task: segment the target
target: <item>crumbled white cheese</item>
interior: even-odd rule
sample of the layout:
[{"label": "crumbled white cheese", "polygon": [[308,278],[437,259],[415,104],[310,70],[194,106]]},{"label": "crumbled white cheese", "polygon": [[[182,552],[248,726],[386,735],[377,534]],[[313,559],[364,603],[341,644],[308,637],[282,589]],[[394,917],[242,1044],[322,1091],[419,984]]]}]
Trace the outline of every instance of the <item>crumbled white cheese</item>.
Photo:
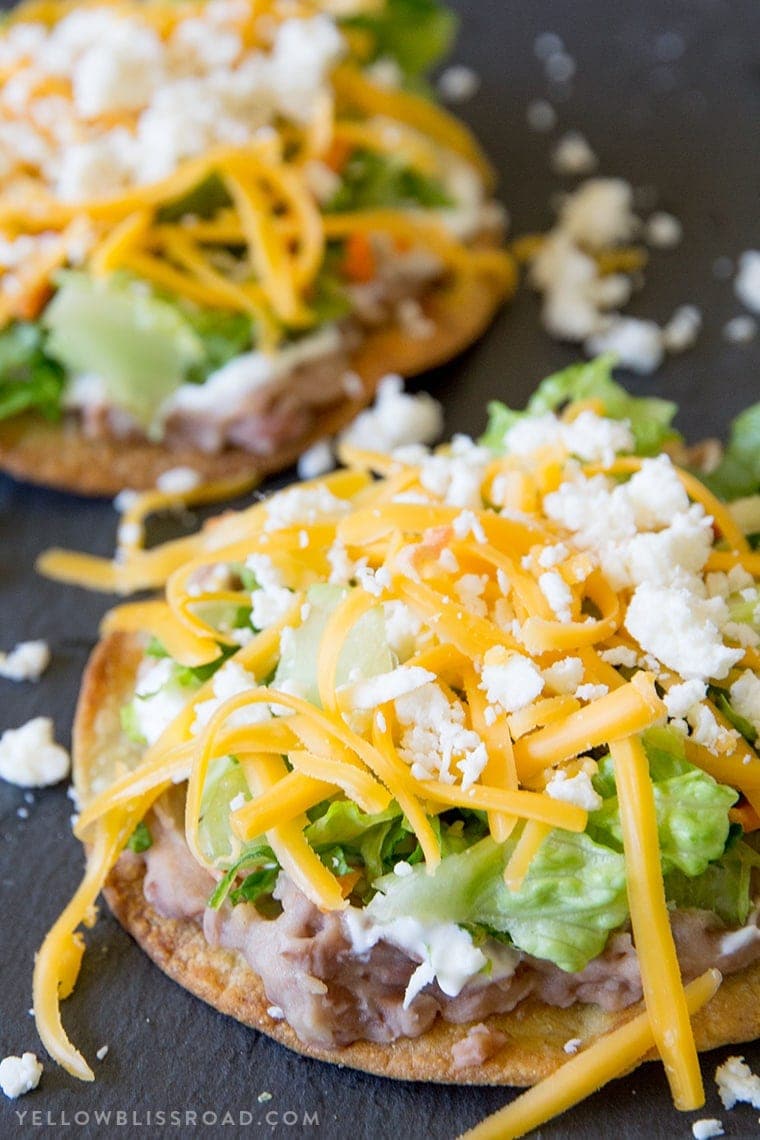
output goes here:
[{"label": "crumbled white cheese", "polygon": [[720,630],[726,618],[726,605],[721,598],[703,598],[682,585],[660,586],[644,582],[636,588],[626,614],[624,626],[644,650],[686,679],[722,679],[743,655],[743,648],[733,649],[724,645]]},{"label": "crumbled white cheese", "polygon": [[609,691],[608,686],[602,684],[586,683],[578,686],[575,691],[574,695],[577,699],[588,702],[595,701],[606,695]]},{"label": "crumbled white cheese", "polygon": [[672,354],[678,354],[690,348],[696,343],[702,324],[702,312],[694,305],[682,305],[676,309],[669,321],[662,329],[662,343],[666,351]]},{"label": "crumbled white cheese", "polygon": [[267,1008],[267,1014],[274,1020],[283,1020],[285,1016],[284,1012],[280,1006],[272,1005]]},{"label": "crumbled white cheese", "polygon": [[482,507],[481,487],[487,466],[494,459],[489,450],[476,444],[466,435],[458,434],[453,437],[448,451],[428,456],[421,464],[420,481],[425,489],[431,492],[446,505],[478,510]]},{"label": "crumbled white cheese", "polygon": [[593,356],[612,352],[617,358],[620,365],[646,375],[656,370],[662,362],[663,352],[662,331],[654,321],[618,315],[610,319],[605,328],[595,333],[585,341],[584,348],[588,355]]},{"label": "crumbled white cheese", "polygon": [[741,716],[750,722],[760,739],[760,678],[748,668],[731,686],[729,691],[732,708]]},{"label": "crumbled white cheese", "polygon": [[544,61],[553,55],[563,52],[564,48],[564,44],[560,36],[553,32],[543,32],[536,36],[534,40],[533,47],[534,53],[537,59]]},{"label": "crumbled white cheese", "polygon": [[332,494],[328,487],[321,484],[316,486],[296,486],[276,494],[267,501],[267,519],[264,529],[271,531],[297,525],[309,525],[325,518],[345,515],[350,509],[350,503]]},{"label": "crumbled white cheese", "polygon": [[706,694],[706,682],[696,679],[673,685],[665,695],[664,701],[670,718],[685,718],[692,708],[704,699]]},{"label": "crumbled white cheese", "polygon": [[585,137],[577,131],[569,131],[559,139],[552,155],[552,167],[558,174],[574,176],[592,173],[598,165],[598,160]]},{"label": "crumbled white cheese", "polygon": [[38,681],[50,662],[50,651],[47,643],[43,640],[33,640],[19,643],[9,654],[0,653],[0,677],[14,681]]},{"label": "crumbled white cheese", "polygon": [[457,539],[464,540],[471,533],[477,543],[485,544],[487,541],[486,534],[480,521],[472,510],[464,510],[452,521],[452,528]]},{"label": "crumbled white cheese", "polygon": [[508,453],[524,456],[532,454],[544,447],[562,447],[569,453],[587,462],[600,462],[607,466],[612,464],[617,454],[631,452],[634,448],[634,440],[628,423],[599,416],[587,408],[568,424],[552,413],[520,419],[504,435],[503,446]]},{"label": "crumbled white cheese", "polygon": [[256,553],[246,559],[245,567],[254,574],[259,587],[251,592],[251,625],[258,630],[267,629],[282,619],[291,607],[293,599],[293,592],[284,585],[282,574],[267,555]]},{"label": "crumbled white cheese", "polygon": [[412,773],[416,778],[423,780],[436,778],[446,783],[454,783],[456,778],[451,766],[456,765],[462,775],[462,786],[467,787],[478,778],[487,761],[487,753],[484,745],[477,733],[466,728],[464,710],[459,702],[451,703],[438,684],[430,683],[398,698],[395,703],[397,719],[403,730],[399,744],[399,755],[410,765]]},{"label": "crumbled white cheese", "polygon": [[754,340],[757,334],[758,326],[756,319],[748,315],[740,315],[728,320],[723,327],[723,338],[731,344],[747,344]]},{"label": "crumbled white cheese", "polygon": [[546,546],[541,550],[537,560],[539,566],[546,569],[550,569],[564,562],[569,556],[569,549],[563,542]]},{"label": "crumbled white cheese", "polygon": [[463,606],[468,612],[480,617],[486,617],[489,609],[482,597],[489,580],[487,575],[463,574],[455,583],[455,590]]},{"label": "crumbled white cheese", "polygon": [[540,133],[552,131],[557,121],[557,115],[555,109],[547,100],[537,99],[529,103],[526,110],[526,120],[530,129]]},{"label": "crumbled white cheese", "polygon": [[544,67],[546,78],[552,82],[561,85],[568,83],[576,73],[576,65],[574,59],[563,50],[549,55],[545,62]]},{"label": "crumbled white cheese", "polygon": [[422,629],[422,622],[412,610],[402,602],[393,600],[384,603],[384,613],[388,645],[402,663],[410,657],[415,651],[417,639]]},{"label": "crumbled white cheese", "polygon": [[645,238],[648,244],[659,249],[668,249],[673,248],[681,242],[683,235],[683,229],[679,220],[671,214],[662,211],[658,211],[651,215],[645,226]]},{"label": "crumbled white cheese", "polygon": [[7,1056],[0,1063],[0,1086],[6,1097],[14,1099],[38,1087],[43,1070],[43,1066],[32,1052],[26,1052],[19,1056]]},{"label": "crumbled white cheese", "polygon": [[96,1052],[96,1056],[98,1060],[104,1060],[109,1051],[109,1047],[107,1044],[98,1048]]},{"label": "crumbled white cheese", "polygon": [[543,670],[543,676],[546,687],[552,692],[558,695],[573,694],[582,682],[584,669],[581,659],[576,657],[567,657],[556,662]]},{"label": "crumbled white cheese", "polygon": [[328,441],[323,440],[316,443],[300,456],[297,467],[298,477],[302,480],[311,480],[325,474],[333,469],[336,464],[331,445]]},{"label": "crumbled white cheese", "polygon": [[17,729],[7,729],[0,738],[0,778],[21,787],[43,787],[57,783],[68,775],[70,770],[70,757],[65,748],[55,743],[53,721],[46,717],[36,717]]},{"label": "crumbled white cheese", "polygon": [[576,1054],[582,1044],[582,1038],[570,1038],[563,1046],[563,1051],[567,1054]]},{"label": "crumbled white cheese", "polygon": [[738,298],[747,308],[756,313],[760,313],[760,250],[748,250],[741,254],[739,261],[739,267],[734,283],[734,290]]},{"label": "crumbled white cheese", "polygon": [[380,381],[373,407],[362,412],[339,437],[339,441],[363,449],[390,453],[402,446],[419,443],[430,444],[441,435],[443,428],[442,406],[427,393],[423,392],[415,395],[404,392],[401,376],[389,375]]},{"label": "crumbled white cheese", "polygon": [[[212,682],[213,698],[199,702],[195,707],[195,716],[191,731],[195,734],[202,730],[221,706],[230,698],[249,691],[257,687],[256,677],[232,659],[226,662],[214,675]],[[251,704],[231,714],[227,723],[230,728],[262,723],[270,718],[270,710],[265,702]]]},{"label": "crumbled white cheese", "polygon": [[341,695],[349,706],[354,709],[371,709],[403,696],[435,680],[437,675],[421,667],[400,665],[395,669],[355,683],[342,690]]},{"label": "crumbled white cheese", "polygon": [[480,86],[480,78],[472,68],[464,65],[453,65],[446,68],[441,74],[437,82],[438,91],[445,100],[451,103],[458,104],[466,102],[476,94]]},{"label": "crumbled white cheese", "polygon": [[724,1130],[721,1122],[714,1118],[705,1118],[695,1121],[692,1125],[692,1133],[695,1140],[710,1140],[715,1137],[724,1136]]},{"label": "crumbled white cheese", "polygon": [[716,1068],[715,1078],[722,1103],[726,1109],[731,1109],[738,1102],[751,1104],[755,1109],[760,1109],[760,1077],[752,1072],[742,1056],[731,1056],[721,1065]]},{"label": "crumbled white cheese", "polygon": [[634,650],[625,646],[617,646],[600,652],[601,659],[613,666],[621,666],[629,668],[634,668],[637,664],[638,660],[638,656]]},{"label": "crumbled white cheese", "polygon": [[198,487],[202,481],[202,477],[198,471],[188,466],[176,466],[161,473],[156,480],[156,486],[159,491],[174,495],[181,495],[191,491]]},{"label": "crumbled white cheese", "polygon": [[568,777],[564,771],[558,770],[554,774],[545,789],[546,793],[554,799],[574,804],[588,811],[595,811],[602,807],[603,799],[594,789],[589,776],[586,772],[580,771],[572,777]]},{"label": "crumbled white cheese", "polygon": [[633,194],[631,186],[622,179],[608,178],[596,178],[587,181],[565,199],[560,212],[559,226],[569,238],[593,250],[600,250],[631,240],[637,225],[637,220],[633,212]]},{"label": "crumbled white cheese", "polygon": [[573,601],[572,591],[559,572],[555,570],[543,572],[539,577],[538,582],[541,592],[549,604],[554,614],[560,622],[569,623],[572,617],[571,608]]},{"label": "crumbled white cheese", "polygon": [[481,672],[480,688],[485,692],[489,703],[493,705],[498,705],[508,713],[514,712],[528,705],[538,697],[544,688],[545,680],[541,672],[532,660],[518,653],[511,654],[497,650],[488,650]]}]

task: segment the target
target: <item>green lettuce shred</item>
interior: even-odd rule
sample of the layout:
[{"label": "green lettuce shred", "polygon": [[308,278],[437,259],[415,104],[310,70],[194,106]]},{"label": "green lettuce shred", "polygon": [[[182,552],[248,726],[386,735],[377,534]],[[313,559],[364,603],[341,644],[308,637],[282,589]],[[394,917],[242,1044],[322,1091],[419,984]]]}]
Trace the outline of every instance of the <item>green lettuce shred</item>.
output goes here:
[{"label": "green lettuce shred", "polygon": [[387,0],[376,10],[351,16],[341,21],[344,28],[361,30],[371,36],[371,50],[368,62],[387,58],[395,60],[407,81],[418,81],[448,54],[456,34],[457,22],[456,16],[434,0]]},{"label": "green lettuce shred", "polygon": [[635,454],[642,456],[658,455],[666,441],[681,439],[671,425],[678,407],[672,402],[653,397],[634,397],[611,377],[615,359],[613,355],[605,355],[590,361],[576,364],[552,375],[542,381],[522,412],[516,411],[497,401],[489,403],[489,422],[480,442],[497,454],[503,454],[505,433],[521,419],[557,411],[567,402],[597,399],[602,402],[606,416],[612,419],[628,420],[635,443]]}]

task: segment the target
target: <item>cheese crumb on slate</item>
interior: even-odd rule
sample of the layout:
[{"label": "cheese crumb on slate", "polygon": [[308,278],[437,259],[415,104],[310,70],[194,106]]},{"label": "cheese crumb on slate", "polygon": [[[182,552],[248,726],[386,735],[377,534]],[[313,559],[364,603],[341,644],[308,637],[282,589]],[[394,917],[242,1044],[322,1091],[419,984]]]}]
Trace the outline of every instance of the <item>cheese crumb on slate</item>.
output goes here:
[{"label": "cheese crumb on slate", "polygon": [[724,1135],[724,1130],[721,1122],[714,1118],[704,1118],[693,1123],[692,1128],[692,1133],[695,1140],[710,1140],[714,1137],[718,1137]]},{"label": "cheese crumb on slate", "polygon": [[585,137],[577,131],[569,131],[558,141],[552,156],[553,169],[559,174],[573,176],[592,173],[598,165],[598,160]]},{"label": "cheese crumb on slate", "polygon": [[642,374],[648,374],[656,370],[662,362],[664,355],[661,329],[654,321],[622,316],[616,316],[611,318],[606,328],[586,340],[584,344],[584,349],[588,355],[593,356],[614,352],[620,365]]},{"label": "cheese crumb on slate", "polygon": [[438,90],[442,97],[450,103],[458,104],[465,102],[474,96],[480,87],[480,78],[472,68],[464,65],[453,65],[448,67],[443,71],[438,80]]},{"label": "cheese crumb on slate", "polygon": [[54,784],[65,778],[70,772],[70,758],[68,752],[54,741],[52,719],[44,717],[37,717],[18,728],[6,730],[0,738],[0,778],[21,787],[42,787]]},{"label": "cheese crumb on slate", "polygon": [[751,315],[740,315],[728,320],[723,327],[723,338],[731,344],[748,344],[756,337],[758,329],[757,321]]},{"label": "cheese crumb on slate", "polygon": [[38,1086],[44,1068],[34,1053],[26,1052],[21,1057],[15,1056],[7,1056],[0,1063],[0,1086],[5,1096],[14,1099],[34,1089]]},{"label": "cheese crumb on slate", "polygon": [[529,103],[526,110],[526,121],[531,130],[543,133],[553,130],[557,122],[557,115],[555,109],[547,100],[537,99]]},{"label": "cheese crumb on slate", "polygon": [[651,246],[658,249],[672,249],[681,242],[683,235],[683,228],[679,220],[672,215],[663,211],[658,211],[651,215],[646,224],[644,233],[647,243]]},{"label": "cheese crumb on slate", "polygon": [[50,660],[50,651],[47,643],[43,640],[32,640],[19,643],[9,654],[0,653],[0,677],[14,681],[37,681],[48,667]]},{"label": "cheese crumb on slate", "polygon": [[361,413],[339,437],[340,442],[360,448],[377,451],[390,452],[399,447],[417,443],[431,444],[441,435],[443,428],[443,417],[441,405],[425,392],[415,395],[404,392],[402,378],[391,374],[380,381],[374,406]]},{"label": "cheese crumb on slate", "polygon": [[682,305],[677,308],[668,322],[662,330],[662,344],[667,352],[675,354],[685,351],[694,345],[698,337],[702,324],[702,317],[701,310],[693,305]]},{"label": "cheese crumb on slate", "polygon": [[737,1102],[749,1103],[756,1109],[760,1109],[760,1077],[753,1073],[745,1062],[743,1056],[732,1056],[716,1069],[715,1078],[722,1103],[726,1109],[732,1109]]},{"label": "cheese crumb on slate", "polygon": [[741,302],[749,309],[756,313],[760,313],[760,250],[747,250],[739,257],[739,267],[734,282],[734,291]]}]

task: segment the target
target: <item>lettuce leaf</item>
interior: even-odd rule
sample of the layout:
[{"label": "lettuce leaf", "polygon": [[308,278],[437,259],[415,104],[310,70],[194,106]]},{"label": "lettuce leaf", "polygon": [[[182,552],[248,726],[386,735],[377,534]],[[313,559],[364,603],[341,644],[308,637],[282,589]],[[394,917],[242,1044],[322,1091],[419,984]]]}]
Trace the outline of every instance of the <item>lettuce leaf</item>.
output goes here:
[{"label": "lettuce leaf", "polygon": [[729,928],[745,925],[751,906],[750,884],[752,868],[757,858],[745,844],[739,843],[719,860],[709,865],[702,874],[695,878],[688,876],[677,870],[671,870],[665,877],[666,898],[678,907],[700,909],[714,912]]},{"label": "lettuce leaf", "polygon": [[760,492],[760,401],[743,411],[733,422],[730,428],[729,438],[722,461],[710,475],[699,476],[717,495],[726,500],[731,500]]},{"label": "lettuce leaf", "polygon": [[399,208],[419,206],[430,208],[452,206],[453,202],[439,181],[404,165],[395,158],[358,148],[351,155],[341,173],[342,184],[325,207],[326,211],[335,213],[380,208]]},{"label": "lettuce leaf", "polygon": [[[702,875],[711,863],[723,855],[729,836],[730,826],[728,811],[739,797],[734,789],[720,784],[711,776],[690,764],[684,759],[682,742],[674,730],[663,729],[645,734],[644,743],[650,763],[663,871],[665,875],[675,869],[690,877]],[[622,852],[622,834],[611,758],[601,760],[599,773],[594,779],[594,787],[604,798],[603,807],[589,815],[588,834],[598,841]]]},{"label": "lettuce leaf", "polygon": [[16,322],[0,332],[0,419],[8,418],[28,410],[34,410],[50,420],[59,418],[61,411],[61,397],[65,380],[64,369],[46,353],[44,332],[39,324],[31,322]]},{"label": "lettuce leaf", "polygon": [[486,431],[479,442],[499,455],[504,451],[504,435],[519,419],[555,412],[568,402],[592,399],[600,400],[604,406],[606,417],[628,421],[635,441],[635,454],[642,456],[658,455],[666,441],[681,438],[670,425],[678,407],[674,403],[653,397],[634,397],[611,377],[615,359],[612,355],[605,355],[588,362],[579,363],[554,374],[542,381],[528,402],[524,412],[515,411],[498,401],[489,404],[489,419]]},{"label": "lettuce leaf", "polygon": [[343,27],[362,31],[371,37],[371,49],[368,63],[380,58],[391,58],[397,62],[407,80],[418,80],[448,53],[455,37],[457,26],[456,16],[434,0],[388,0],[376,10],[351,16],[342,21]]},{"label": "lettuce leaf", "polygon": [[622,854],[596,843],[587,834],[574,834],[556,829],[551,832],[535,857],[520,889],[512,893],[503,882],[502,872],[513,842],[498,846],[489,836],[460,853],[447,856],[431,876],[420,866],[404,877],[387,876],[376,884],[380,891],[368,908],[377,921],[385,922],[410,913],[424,922],[451,922],[482,927],[489,932],[508,937],[516,947],[569,971],[578,971],[602,951],[610,931],[624,923],[627,913],[625,868]]}]

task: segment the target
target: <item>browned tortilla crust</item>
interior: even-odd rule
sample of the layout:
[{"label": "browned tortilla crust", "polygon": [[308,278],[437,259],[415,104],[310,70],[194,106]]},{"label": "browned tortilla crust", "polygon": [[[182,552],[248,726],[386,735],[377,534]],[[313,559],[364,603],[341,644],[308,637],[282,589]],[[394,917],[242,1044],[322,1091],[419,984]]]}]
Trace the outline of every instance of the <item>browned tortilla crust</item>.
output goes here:
[{"label": "browned tortilla crust", "polygon": [[319,412],[317,422],[304,436],[264,457],[239,448],[228,448],[213,455],[190,448],[176,449],[146,441],[87,438],[73,416],[53,424],[30,412],[0,423],[0,468],[17,478],[81,494],[112,496],[125,487],[141,490],[153,488],[160,473],[177,466],[191,466],[208,482],[257,474],[262,477],[290,466],[316,440],[338,433],[373,399],[379,380],[390,372],[409,377],[447,362],[477,340],[484,332],[504,298],[504,288],[491,277],[471,276],[458,286],[433,288],[422,301],[422,309],[436,327],[432,336],[414,339],[395,323],[369,332],[351,357],[350,366],[363,379],[364,391],[355,398],[346,398]]},{"label": "browned tortilla crust", "polygon": [[[563,1010],[528,999],[510,1013],[489,1016],[485,1023],[506,1035],[506,1043],[492,1058],[473,1069],[455,1069],[450,1048],[466,1036],[469,1026],[448,1024],[440,1019],[422,1037],[381,1044],[362,1041],[330,1051],[302,1044],[287,1022],[272,1020],[261,981],[238,953],[210,947],[197,923],[162,918],[147,904],[142,891],[143,867],[136,859],[123,859],[112,872],[104,893],[115,916],[153,960],[170,977],[215,1008],[259,1030],[288,1047],[307,1056],[398,1079],[518,1086],[531,1085],[569,1060],[562,1047],[570,1038],[580,1038],[584,1047],[640,1012],[640,1006],[611,1014],[594,1005],[576,1005]],[[133,637],[117,633],[99,644],[86,672],[75,725],[75,772],[81,788],[101,749],[114,747],[120,733],[118,710],[131,691],[138,655]],[[694,1018],[695,1035],[700,1051],[760,1036],[760,963],[726,978],[713,1001]]]}]

